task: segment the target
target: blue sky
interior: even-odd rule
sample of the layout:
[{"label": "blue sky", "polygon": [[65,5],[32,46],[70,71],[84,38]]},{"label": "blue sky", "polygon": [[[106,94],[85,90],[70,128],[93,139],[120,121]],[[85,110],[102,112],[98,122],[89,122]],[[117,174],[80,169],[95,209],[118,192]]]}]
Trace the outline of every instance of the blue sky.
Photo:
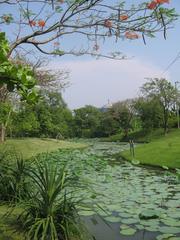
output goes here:
[{"label": "blue sky", "polygon": [[[165,77],[171,81],[174,85],[174,81],[180,81],[180,59],[175,63],[164,73],[165,70],[174,59],[180,51],[180,19],[175,24],[174,28],[169,30],[167,35],[167,39],[165,41],[162,34],[158,34],[155,39],[147,39],[147,43],[145,46],[141,40],[135,41],[122,41],[117,44],[116,48],[131,58],[133,55],[133,59],[125,62],[102,59],[97,61],[86,57],[79,59],[73,58],[63,61],[63,66],[71,70],[70,80],[72,84],[64,93],[65,98],[71,108],[81,107],[85,104],[92,104],[96,106],[100,106],[107,103],[109,101],[114,102],[128,98],[139,96],[139,87],[146,81],[145,77]],[[180,14],[180,0],[171,0],[171,6],[176,8],[176,12]],[[112,44],[116,45],[115,43],[110,43],[106,45],[110,50]],[[61,66],[61,60],[58,65]]]},{"label": "blue sky", "polygon": [[[169,68],[167,72],[163,74],[163,72],[180,51],[180,19],[175,24],[174,28],[169,30],[167,36],[167,40],[164,40],[163,35],[159,34],[153,39],[147,39],[147,43],[145,46],[142,40],[130,41],[131,40],[119,41],[117,44],[111,41],[106,42],[103,48],[108,51],[114,48],[129,56],[130,60],[121,61],[104,59],[96,60],[86,56],[84,57],[76,57],[68,56],[61,58],[52,58],[49,67],[54,69],[63,68],[70,70],[70,87],[62,94],[71,109],[80,107],[86,104],[91,104],[99,107],[107,103],[108,99],[112,102],[138,96],[139,92],[139,87],[146,81],[145,77],[166,77],[173,83],[176,81],[180,81],[180,59]],[[180,0],[171,0],[170,7],[175,7],[178,14],[180,14]],[[67,40],[64,46],[76,46],[78,39],[71,40]],[[8,34],[12,37],[12,30],[9,26],[7,29]],[[141,1],[135,0],[129,0],[128,3],[135,3]],[[0,15],[8,9],[2,8],[0,10]],[[14,8],[10,10],[14,13],[15,9]]]}]

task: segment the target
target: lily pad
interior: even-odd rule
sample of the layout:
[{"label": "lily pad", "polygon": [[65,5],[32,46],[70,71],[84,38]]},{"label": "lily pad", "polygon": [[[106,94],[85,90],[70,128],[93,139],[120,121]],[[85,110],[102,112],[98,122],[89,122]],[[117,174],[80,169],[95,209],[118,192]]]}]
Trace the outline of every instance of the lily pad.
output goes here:
[{"label": "lily pad", "polygon": [[168,218],[166,219],[161,219],[161,223],[162,222],[166,225],[174,227],[180,227],[180,221],[177,221],[177,219]]},{"label": "lily pad", "polygon": [[163,233],[175,234],[180,233],[180,228],[176,227],[169,227],[163,226],[159,228],[159,231]]},{"label": "lily pad", "polygon": [[121,224],[120,227],[121,231],[122,229],[126,229],[130,227],[129,226],[125,224]]},{"label": "lily pad", "polygon": [[125,235],[130,235],[128,236],[133,235],[137,232],[136,231],[134,228],[129,228],[131,227],[124,229],[120,231],[120,234]]},{"label": "lily pad", "polygon": [[138,219],[130,218],[125,219],[125,218],[121,220],[122,223],[127,224],[134,224],[139,222],[139,220]]},{"label": "lily pad", "polygon": [[140,163],[140,161],[138,160],[132,160],[131,163],[135,165],[139,165]]},{"label": "lily pad", "polygon": [[160,218],[159,217],[159,212],[154,210],[146,210],[144,211],[139,214],[139,218],[143,220],[154,219]]},{"label": "lily pad", "polygon": [[95,212],[93,211],[87,211],[83,210],[85,211],[80,211],[78,212],[80,216],[90,216],[95,215]]},{"label": "lily pad", "polygon": [[174,235],[172,234],[161,234],[163,235],[159,235],[155,238],[158,240],[168,240],[172,237],[174,237]]},{"label": "lily pad", "polygon": [[136,224],[138,225],[135,225],[138,230],[144,230],[144,226],[140,224]]},{"label": "lily pad", "polygon": [[158,226],[146,226],[145,228],[147,231],[154,232],[158,231]]},{"label": "lily pad", "polygon": [[167,166],[163,165],[162,168],[166,170],[170,170],[169,169]]},{"label": "lily pad", "polygon": [[121,221],[122,220],[118,217],[114,216],[108,216],[110,217],[105,217],[105,220],[112,223],[117,223]]}]

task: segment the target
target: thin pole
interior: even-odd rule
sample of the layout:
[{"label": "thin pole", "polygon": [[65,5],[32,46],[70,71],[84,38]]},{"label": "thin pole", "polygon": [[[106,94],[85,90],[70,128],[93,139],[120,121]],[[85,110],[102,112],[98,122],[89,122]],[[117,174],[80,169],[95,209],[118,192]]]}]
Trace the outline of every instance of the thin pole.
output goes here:
[{"label": "thin pole", "polygon": [[[179,104],[176,100],[176,104],[177,118],[177,122],[178,126],[177,126],[179,130],[180,126],[180,121],[179,108]],[[180,83],[180,82],[176,81],[175,83],[175,87],[178,92],[178,89],[177,84]]]}]

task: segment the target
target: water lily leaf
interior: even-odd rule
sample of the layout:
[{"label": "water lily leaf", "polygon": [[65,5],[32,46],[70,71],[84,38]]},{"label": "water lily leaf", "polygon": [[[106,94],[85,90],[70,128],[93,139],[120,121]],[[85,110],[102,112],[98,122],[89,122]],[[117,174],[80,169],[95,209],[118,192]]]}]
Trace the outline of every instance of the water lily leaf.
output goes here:
[{"label": "water lily leaf", "polygon": [[93,211],[80,211],[77,213],[81,216],[90,216],[95,215],[95,212]]},{"label": "water lily leaf", "polygon": [[125,224],[121,224],[120,227],[120,229],[125,229],[129,228],[129,226]]},{"label": "water lily leaf", "polygon": [[170,238],[175,236],[172,234],[161,234],[163,235],[159,235],[155,238],[158,240],[167,240],[172,239]]},{"label": "water lily leaf", "polygon": [[162,168],[166,170],[170,170],[169,169],[167,166],[163,165]]},{"label": "water lily leaf", "polygon": [[144,211],[139,214],[139,218],[143,220],[152,219],[160,218],[159,217],[159,212],[154,210],[146,210]]},{"label": "water lily leaf", "polygon": [[133,235],[136,233],[136,230],[132,228],[126,228],[128,229],[124,229],[120,231],[120,234],[125,235],[130,235],[128,236]]},{"label": "water lily leaf", "polygon": [[147,231],[154,232],[158,231],[158,226],[146,226],[145,228]]},{"label": "water lily leaf", "polygon": [[138,160],[132,160],[131,163],[135,165],[139,165],[140,163],[140,161]]},{"label": "water lily leaf", "polygon": [[138,230],[144,230],[144,226],[139,224],[140,225],[135,225]]},{"label": "water lily leaf", "polygon": [[163,226],[159,228],[159,231],[163,233],[168,233],[175,234],[180,233],[180,228],[176,227],[171,227]]},{"label": "water lily leaf", "polygon": [[161,223],[162,222],[166,225],[174,227],[180,227],[180,221],[177,221],[177,219],[168,218],[166,219],[161,219]]},{"label": "water lily leaf", "polygon": [[128,218],[132,217],[132,214],[128,213],[124,213],[126,212],[122,213],[119,213],[119,216],[123,218]]},{"label": "water lily leaf", "polygon": [[127,224],[134,224],[139,222],[139,219],[129,218],[125,219],[125,218],[121,220],[122,223]]},{"label": "water lily leaf", "polygon": [[108,216],[110,217],[105,217],[105,220],[112,223],[117,223],[121,221],[120,217],[112,216]]}]

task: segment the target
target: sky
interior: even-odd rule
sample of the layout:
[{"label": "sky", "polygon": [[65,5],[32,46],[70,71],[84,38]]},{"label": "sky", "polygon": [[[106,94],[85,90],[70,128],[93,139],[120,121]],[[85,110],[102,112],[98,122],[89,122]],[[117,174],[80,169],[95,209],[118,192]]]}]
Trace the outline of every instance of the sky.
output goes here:
[{"label": "sky", "polygon": [[[93,105],[99,107],[106,105],[109,101],[112,103],[129,98],[133,98],[139,96],[140,92],[139,88],[147,81],[147,78],[160,77],[158,78],[164,77],[171,81],[173,85],[176,81],[180,81],[180,59],[169,68],[168,71],[165,71],[169,65],[174,59],[180,51],[180,19],[175,24],[174,28],[169,30],[165,41],[161,32],[155,39],[148,39],[146,46],[141,40],[133,41],[129,40],[120,42],[117,44],[111,42],[112,46],[108,46],[110,49],[115,47],[129,57],[129,60],[122,61],[103,59],[98,60],[85,57],[73,57],[65,59],[56,60],[51,63],[51,68],[64,68],[70,70],[70,85],[63,94],[66,102],[71,109],[82,107],[85,105]],[[171,0],[171,6],[176,8],[176,12],[180,14],[180,0]]]},{"label": "sky", "polygon": [[[83,56],[85,57],[76,57],[70,56],[51,58],[48,68],[57,70],[58,69],[66,69],[70,71],[70,76],[69,78],[70,86],[63,91],[63,96],[70,109],[82,107],[85,105],[93,105],[99,107],[106,105],[109,101],[112,103],[129,98],[137,97],[140,93],[139,89],[147,80],[147,78],[159,77],[164,77],[170,80],[173,84],[177,81],[180,81],[180,59],[175,62],[167,71],[165,71],[169,65],[174,59],[180,51],[180,19],[175,24],[173,29],[169,29],[166,41],[163,37],[163,34],[157,34],[156,38],[151,39],[147,39],[147,44],[145,45],[141,39],[131,41],[131,40],[120,41],[117,43],[110,41],[106,42],[103,48],[108,51],[115,49],[124,53],[128,58],[128,60],[113,60],[102,58],[98,60],[91,57]],[[169,7],[176,7],[176,12],[180,14],[180,0],[170,0]],[[65,43],[76,47],[78,39],[75,39]],[[133,3],[140,2],[140,0],[129,0],[128,3]],[[0,14],[6,9],[0,8]],[[9,29],[8,32],[11,36],[12,29]],[[13,14],[16,9],[12,9]]]}]

